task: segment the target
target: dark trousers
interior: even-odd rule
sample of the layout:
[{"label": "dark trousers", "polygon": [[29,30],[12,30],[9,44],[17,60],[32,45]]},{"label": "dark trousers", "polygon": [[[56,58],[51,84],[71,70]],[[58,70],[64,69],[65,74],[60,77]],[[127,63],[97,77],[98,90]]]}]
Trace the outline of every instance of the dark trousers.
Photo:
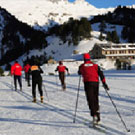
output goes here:
[{"label": "dark trousers", "polygon": [[21,89],[22,87],[22,81],[21,76],[18,76],[14,75],[14,85],[16,90],[17,88],[17,79],[20,87]]},{"label": "dark trousers", "polygon": [[25,72],[25,79],[27,82],[29,86],[30,84],[30,74],[27,72]]},{"label": "dark trousers", "polygon": [[63,72],[59,72],[59,79],[64,90],[66,88],[65,79],[65,73]]},{"label": "dark trousers", "polygon": [[91,116],[97,115],[101,115],[99,113],[99,97],[98,99],[99,93],[99,83],[97,82],[84,82],[84,86],[87,100],[89,108],[91,112]]},{"label": "dark trousers", "polygon": [[36,81],[34,80],[32,80],[32,94],[33,98],[36,98],[36,87],[38,84],[38,89],[40,96],[43,96],[42,85],[42,79],[40,79]]}]

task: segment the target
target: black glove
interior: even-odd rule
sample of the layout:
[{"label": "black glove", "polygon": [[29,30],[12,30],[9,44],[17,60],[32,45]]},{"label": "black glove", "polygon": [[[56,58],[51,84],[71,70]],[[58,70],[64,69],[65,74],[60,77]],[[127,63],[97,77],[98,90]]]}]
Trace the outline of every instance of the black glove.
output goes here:
[{"label": "black glove", "polygon": [[103,83],[103,85],[104,89],[109,90],[109,88],[107,84],[105,83]]},{"label": "black glove", "polygon": [[78,75],[81,75],[81,73],[82,72],[78,71]]}]

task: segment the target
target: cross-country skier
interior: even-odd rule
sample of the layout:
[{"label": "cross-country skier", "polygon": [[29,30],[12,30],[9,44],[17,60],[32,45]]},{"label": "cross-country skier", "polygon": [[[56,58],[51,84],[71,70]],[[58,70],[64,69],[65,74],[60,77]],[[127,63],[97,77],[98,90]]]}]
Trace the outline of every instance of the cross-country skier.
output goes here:
[{"label": "cross-country skier", "polygon": [[38,85],[38,89],[40,94],[41,103],[43,103],[43,97],[42,82],[42,78],[41,73],[43,73],[43,71],[40,67],[40,65],[39,67],[36,61],[34,61],[32,66],[31,67],[29,71],[31,73],[32,77],[32,90],[33,102],[36,102],[36,85]]},{"label": "cross-country skier", "polygon": [[17,90],[17,79],[20,87],[21,92],[22,90],[22,77],[21,79],[22,73],[22,68],[20,64],[19,65],[18,61],[14,61],[16,62],[11,66],[11,76],[14,75],[14,82],[15,90]]},{"label": "cross-country skier", "polygon": [[69,76],[69,71],[67,67],[63,65],[63,62],[61,61],[59,61],[59,67],[58,65],[55,71],[55,72],[58,71],[59,75],[59,79],[61,83],[61,85],[64,91],[66,89],[65,76],[65,72],[66,70]]},{"label": "cross-country skier", "polygon": [[78,74],[81,75],[82,75],[84,83],[84,87],[86,95],[87,102],[90,110],[90,113],[93,118],[93,124],[96,125],[94,124],[99,124],[100,120],[99,101],[99,97],[98,99],[99,93],[99,76],[103,84],[103,87],[108,90],[109,90],[108,86],[107,86],[105,78],[103,73],[98,65],[93,63],[94,62],[91,62],[89,53],[85,53],[83,56],[84,60],[84,63],[79,66]]},{"label": "cross-country skier", "polygon": [[25,73],[25,79],[27,82],[29,87],[30,85],[31,87],[30,82],[30,76],[29,71],[30,67],[31,67],[29,63],[27,62],[25,66],[24,65],[23,69]]}]

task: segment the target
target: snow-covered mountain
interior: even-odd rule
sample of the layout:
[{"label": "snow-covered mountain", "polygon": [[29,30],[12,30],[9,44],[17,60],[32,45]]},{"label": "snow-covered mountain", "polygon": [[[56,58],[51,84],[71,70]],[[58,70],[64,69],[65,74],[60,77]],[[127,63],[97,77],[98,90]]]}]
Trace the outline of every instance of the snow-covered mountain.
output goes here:
[{"label": "snow-covered mountain", "polygon": [[[0,6],[5,9],[19,20],[26,23],[36,29],[47,30],[47,28],[52,26],[55,24],[62,24],[70,18],[72,17],[78,19],[82,17],[86,17],[90,19],[94,16],[100,14],[104,14],[108,12],[108,11],[113,12],[115,8],[102,9],[98,9],[90,4],[84,0],[76,0],[76,1],[72,3],[67,0],[0,0]],[[84,53],[90,51],[95,43],[107,43],[107,40],[101,41],[98,38],[100,34],[99,30],[99,26],[100,22],[93,24],[92,27],[93,31],[91,32],[92,36],[91,39],[83,40],[79,42],[77,46],[73,46],[72,42],[70,46],[67,42],[64,42],[58,37],[54,35],[50,35],[46,38],[47,42],[47,47],[41,50],[33,50],[29,52],[29,57],[31,57],[34,55],[38,56],[46,54],[48,58],[49,56],[53,57],[56,60],[71,59],[75,58],[75,59],[80,57],[82,53]],[[121,38],[121,32],[124,26],[120,25],[113,25],[108,23],[106,29],[107,31],[111,31],[116,30],[121,42],[123,42]],[[24,61],[28,55],[25,53],[19,59]],[[78,53],[77,55],[73,53],[74,50],[79,52]],[[2,30],[1,32],[1,39],[2,37]],[[1,21],[2,23],[2,18]]]},{"label": "snow-covered mountain", "polygon": [[79,18],[84,17],[90,18],[94,15],[102,14],[107,12],[109,11],[113,11],[114,9],[115,8],[102,9],[98,9],[90,4],[84,0],[76,0],[76,1],[72,3],[67,0],[0,0],[0,5],[1,7],[6,9],[7,10],[17,18],[21,21],[24,22],[28,23],[28,24],[33,26],[38,29],[42,27],[42,29],[46,30],[49,27],[47,26],[53,25],[57,23],[61,24],[66,21],[71,17],[79,19]]}]

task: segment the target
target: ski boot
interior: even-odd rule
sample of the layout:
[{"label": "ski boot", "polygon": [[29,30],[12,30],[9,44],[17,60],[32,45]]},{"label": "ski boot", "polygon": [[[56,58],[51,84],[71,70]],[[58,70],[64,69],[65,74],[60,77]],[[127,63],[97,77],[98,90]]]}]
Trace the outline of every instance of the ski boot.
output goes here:
[{"label": "ski boot", "polygon": [[100,123],[100,116],[98,115],[94,115],[93,118],[93,126],[101,124]]},{"label": "ski boot", "polygon": [[35,99],[34,97],[32,102],[36,103],[36,97]]},{"label": "ski boot", "polygon": [[41,103],[43,103],[43,96],[41,96],[40,99],[41,99]]}]

